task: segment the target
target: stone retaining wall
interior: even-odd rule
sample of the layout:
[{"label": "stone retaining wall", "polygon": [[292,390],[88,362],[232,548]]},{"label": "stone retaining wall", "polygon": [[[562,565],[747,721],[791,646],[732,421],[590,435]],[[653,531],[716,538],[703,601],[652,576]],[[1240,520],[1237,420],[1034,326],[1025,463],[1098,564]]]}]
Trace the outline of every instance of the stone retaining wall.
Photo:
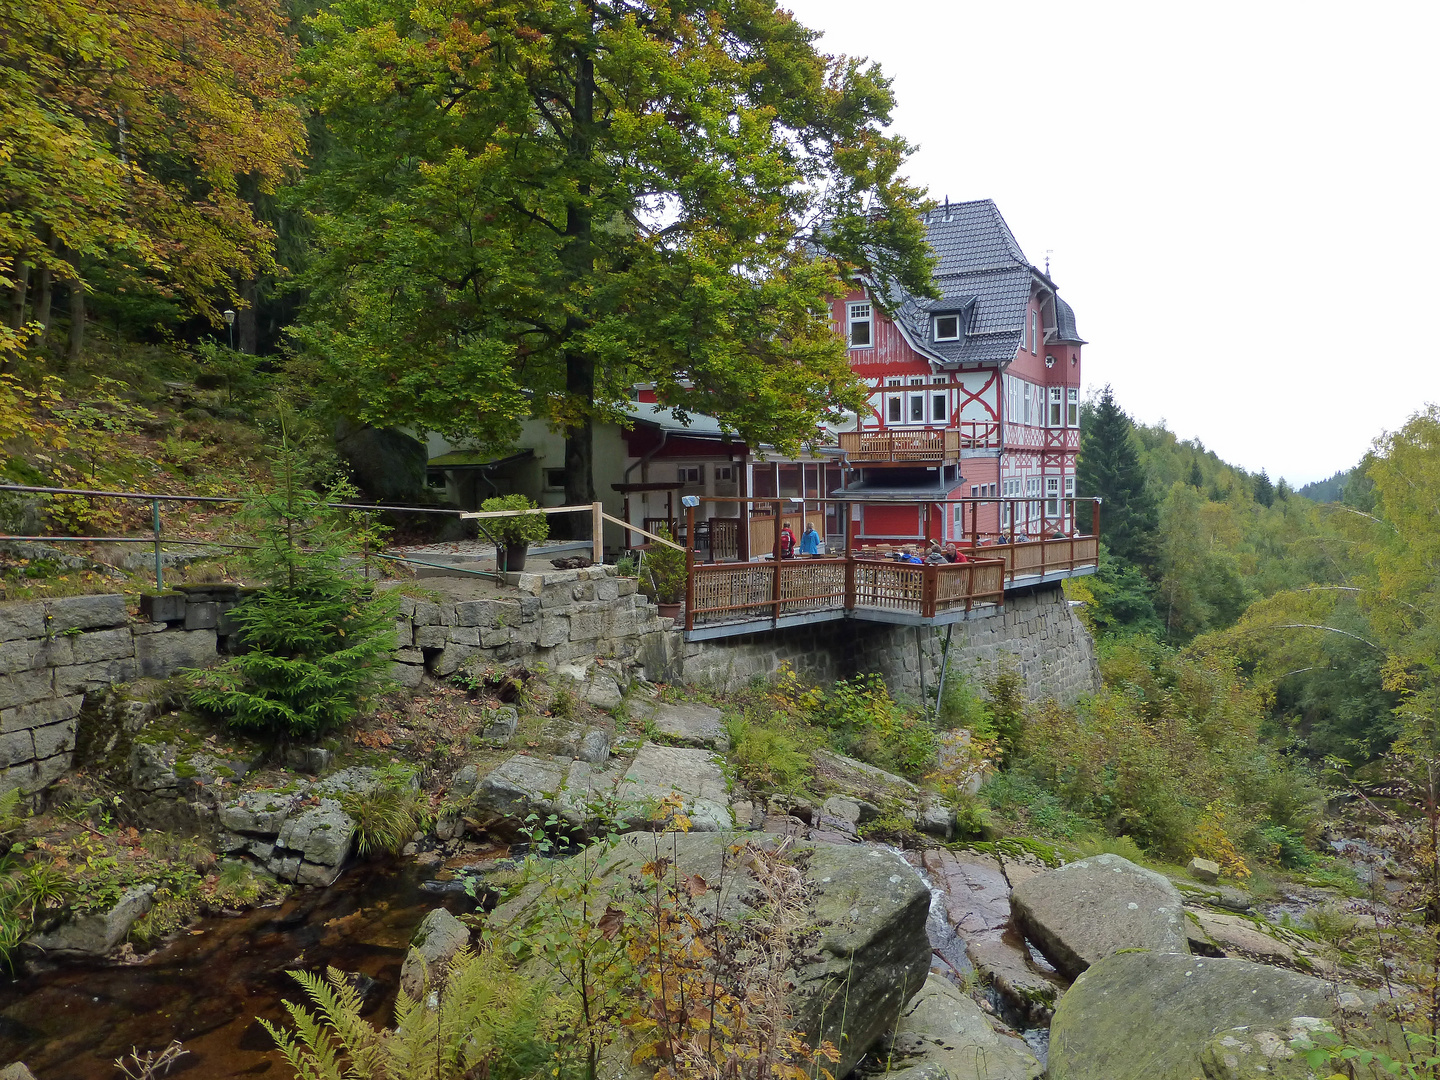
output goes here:
[{"label": "stone retaining wall", "polygon": [[463,668],[543,663],[554,669],[599,657],[646,669],[652,679],[667,679],[666,658],[672,651],[659,639],[670,634],[671,620],[661,620],[657,607],[639,592],[636,579],[616,576],[614,567],[596,566],[579,570],[505,574],[506,580],[520,595],[465,601],[443,601],[403,598],[397,629],[398,648],[391,675],[404,686],[417,687],[426,672],[435,677],[451,676]]},{"label": "stone retaining wall", "polygon": [[224,610],[236,602],[233,588],[224,596],[202,589],[148,598],[143,617],[131,618],[123,595],[86,596],[0,604],[0,791],[18,787],[28,795],[54,783],[71,765],[79,715],[86,695],[138,677],[167,677],[182,668],[208,665],[217,657],[217,630]]},{"label": "stone retaining wall", "polygon": [[[506,575],[514,594],[467,601],[402,600],[393,676],[402,686],[417,688],[426,674],[442,679],[465,669],[546,663],[558,677],[571,678],[596,705],[616,706],[631,676],[731,690],[776,673],[785,662],[805,678],[823,683],[864,671],[881,673],[894,693],[913,698],[935,689],[946,631],[847,621],[690,644],[628,578],[600,566],[578,570]],[[165,678],[182,668],[206,666],[231,647],[227,613],[240,599],[234,586],[198,586],[142,599],[140,616],[130,617],[124,596],[110,595],[0,604],[0,791],[19,786],[27,794],[42,790],[70,768],[84,696],[138,677]],[[978,684],[1004,664],[1013,664],[1024,677],[1029,698],[1070,702],[1099,687],[1094,644],[1056,587],[1009,598],[1004,612],[955,625],[949,667]]]},{"label": "stone retaining wall", "polygon": [[[879,673],[894,693],[918,699],[923,684],[928,697],[934,694],[941,665],[946,633],[945,627],[927,629],[850,620],[683,645],[679,664],[683,681],[723,691],[738,689],[754,679],[771,677],[786,661],[803,677],[824,682],[864,672]],[[1003,612],[954,624],[947,669],[967,677],[977,687],[1004,665],[1013,666],[1024,678],[1027,696],[1035,701],[1051,698],[1067,704],[1099,688],[1099,672],[1093,640],[1075,616],[1058,585],[1008,597]]]}]

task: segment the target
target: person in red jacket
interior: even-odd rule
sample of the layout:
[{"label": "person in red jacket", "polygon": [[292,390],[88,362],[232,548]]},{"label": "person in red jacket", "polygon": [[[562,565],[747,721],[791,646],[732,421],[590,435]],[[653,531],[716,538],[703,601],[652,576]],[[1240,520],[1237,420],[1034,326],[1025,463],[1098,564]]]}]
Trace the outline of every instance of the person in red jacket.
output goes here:
[{"label": "person in red jacket", "polygon": [[780,552],[781,558],[789,558],[793,557],[795,546],[795,536],[788,523],[784,523],[780,535]]}]

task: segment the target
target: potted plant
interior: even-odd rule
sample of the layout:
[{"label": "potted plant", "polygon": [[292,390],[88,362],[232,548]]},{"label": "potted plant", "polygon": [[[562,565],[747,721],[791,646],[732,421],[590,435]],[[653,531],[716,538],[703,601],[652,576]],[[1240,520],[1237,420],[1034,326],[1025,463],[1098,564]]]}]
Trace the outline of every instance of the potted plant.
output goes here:
[{"label": "potted plant", "polygon": [[[656,601],[662,617],[677,619],[686,588],[687,557],[684,551],[659,543],[653,543],[647,546],[643,564],[654,590]],[[672,539],[668,527],[660,526],[655,534],[667,540]]]},{"label": "potted plant", "polygon": [[[523,570],[529,545],[542,542],[548,538],[548,517],[541,513],[524,513],[517,516],[484,520],[486,527],[497,543],[497,569],[512,571]],[[523,495],[516,494],[485,499],[481,507],[483,512],[506,511],[532,511],[537,505]]]}]

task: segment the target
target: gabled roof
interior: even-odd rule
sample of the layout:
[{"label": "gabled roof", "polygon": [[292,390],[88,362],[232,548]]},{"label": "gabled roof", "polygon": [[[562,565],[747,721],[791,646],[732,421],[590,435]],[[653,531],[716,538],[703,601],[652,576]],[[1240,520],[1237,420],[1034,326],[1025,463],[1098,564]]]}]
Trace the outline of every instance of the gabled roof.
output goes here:
[{"label": "gabled roof", "polygon": [[[933,279],[942,296],[937,300],[919,299],[899,290],[886,297],[888,307],[911,345],[941,363],[956,364],[1005,362],[1013,358],[1019,346],[1033,283],[1041,273],[1030,264],[992,199],[950,204],[932,211],[926,217],[927,239],[938,260]],[[959,341],[932,341],[931,315],[936,312],[962,312],[962,335]],[[1076,341],[1073,311],[1056,296],[1062,340]]]}]

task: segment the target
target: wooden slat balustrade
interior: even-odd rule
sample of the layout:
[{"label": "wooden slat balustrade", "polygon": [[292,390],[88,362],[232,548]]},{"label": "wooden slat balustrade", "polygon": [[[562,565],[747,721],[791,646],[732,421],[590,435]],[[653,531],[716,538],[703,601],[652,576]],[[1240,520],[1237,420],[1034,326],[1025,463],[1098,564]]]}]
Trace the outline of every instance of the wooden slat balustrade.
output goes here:
[{"label": "wooden slat balustrade", "polygon": [[961,432],[953,430],[918,429],[911,431],[901,430],[872,432],[866,431],[839,432],[839,445],[852,463],[879,463],[936,462],[958,458],[961,445]]},{"label": "wooden slat balustrade", "polygon": [[1003,603],[1004,562],[1000,559],[978,560],[966,563],[926,565],[869,559],[821,558],[786,560],[778,564],[779,588],[776,592],[777,564],[772,561],[723,564],[698,564],[693,567],[693,603],[687,614],[687,629],[733,622],[774,621],[784,616],[818,612],[864,609],[928,617],[971,609],[977,604]]}]

